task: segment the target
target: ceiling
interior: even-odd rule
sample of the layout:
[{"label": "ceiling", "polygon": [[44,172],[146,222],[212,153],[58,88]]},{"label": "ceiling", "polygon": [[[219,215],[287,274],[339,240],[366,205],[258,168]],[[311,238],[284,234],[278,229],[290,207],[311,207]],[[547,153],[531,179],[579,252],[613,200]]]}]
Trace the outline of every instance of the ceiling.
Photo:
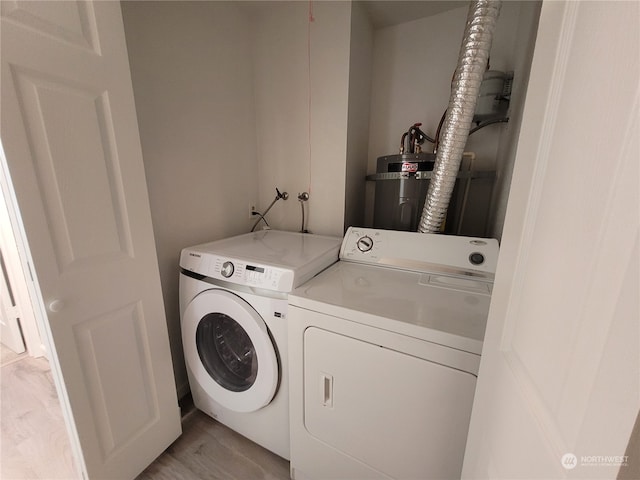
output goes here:
[{"label": "ceiling", "polygon": [[[367,11],[374,29],[382,28],[403,23],[421,18],[438,14],[448,10],[463,7],[468,7],[469,2],[466,0],[450,0],[446,1],[436,0],[354,0],[362,3]],[[279,1],[261,0],[237,1],[247,14],[255,16],[260,15],[263,10],[271,7],[275,4],[284,3]],[[314,0],[317,1],[328,1],[326,0]]]},{"label": "ceiling", "polygon": [[457,8],[464,7],[468,7],[468,2],[463,0],[452,0],[448,1],[430,0],[364,0],[362,1],[369,14],[371,22],[374,28],[381,28],[396,25],[421,18],[434,15]]}]

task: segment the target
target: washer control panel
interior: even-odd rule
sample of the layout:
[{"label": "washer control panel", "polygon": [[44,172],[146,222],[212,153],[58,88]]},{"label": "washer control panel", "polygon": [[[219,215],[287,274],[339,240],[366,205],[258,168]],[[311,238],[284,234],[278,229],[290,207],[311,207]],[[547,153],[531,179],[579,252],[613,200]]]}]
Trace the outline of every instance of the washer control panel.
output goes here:
[{"label": "washer control panel", "polygon": [[444,268],[448,268],[452,275],[473,276],[476,271],[480,277],[482,273],[492,276],[495,272],[499,248],[497,240],[481,238],[387,230],[354,227],[350,227],[345,234],[340,253],[340,260],[381,265],[419,272],[427,272],[434,268],[440,271]]},{"label": "washer control panel", "polygon": [[217,256],[194,251],[184,250],[181,257],[181,266],[187,270],[211,278],[240,285],[287,293],[293,289],[294,273],[290,270],[248,262],[240,259]]}]

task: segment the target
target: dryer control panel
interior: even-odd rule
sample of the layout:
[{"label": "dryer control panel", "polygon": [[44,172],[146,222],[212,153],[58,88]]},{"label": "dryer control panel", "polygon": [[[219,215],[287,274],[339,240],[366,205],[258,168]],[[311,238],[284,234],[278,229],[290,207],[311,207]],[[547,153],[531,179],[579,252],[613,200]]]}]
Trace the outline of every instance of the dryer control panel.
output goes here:
[{"label": "dryer control panel", "polygon": [[425,234],[413,232],[385,230],[360,227],[350,227],[345,234],[340,253],[340,260],[385,266],[418,272],[427,272],[436,271],[456,276],[486,278],[492,280],[495,273],[499,248],[497,240],[493,239],[435,234]]}]

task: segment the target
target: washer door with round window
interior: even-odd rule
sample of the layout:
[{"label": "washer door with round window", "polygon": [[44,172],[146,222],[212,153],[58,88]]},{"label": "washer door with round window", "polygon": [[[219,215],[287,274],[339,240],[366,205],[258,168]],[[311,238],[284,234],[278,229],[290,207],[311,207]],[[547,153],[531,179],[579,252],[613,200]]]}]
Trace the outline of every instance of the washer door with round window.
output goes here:
[{"label": "washer door with round window", "polygon": [[215,401],[227,409],[238,412],[253,412],[265,406],[273,399],[278,383],[278,365],[275,347],[268,332],[265,322],[249,303],[233,293],[218,289],[211,289],[198,294],[186,308],[182,321],[182,331],[186,362],[197,382],[209,395]]}]

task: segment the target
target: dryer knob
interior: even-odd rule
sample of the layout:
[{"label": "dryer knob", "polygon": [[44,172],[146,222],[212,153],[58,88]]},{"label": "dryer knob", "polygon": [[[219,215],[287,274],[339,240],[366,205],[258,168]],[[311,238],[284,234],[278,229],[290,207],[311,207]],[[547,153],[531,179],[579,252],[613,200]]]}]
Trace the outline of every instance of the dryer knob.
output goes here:
[{"label": "dryer knob", "polygon": [[357,247],[361,252],[365,253],[369,251],[373,248],[373,240],[368,236],[364,236],[360,238],[359,238],[356,243]]},{"label": "dryer knob", "polygon": [[228,261],[222,265],[221,273],[223,277],[228,278],[232,276],[234,272],[234,266],[232,262]]}]

